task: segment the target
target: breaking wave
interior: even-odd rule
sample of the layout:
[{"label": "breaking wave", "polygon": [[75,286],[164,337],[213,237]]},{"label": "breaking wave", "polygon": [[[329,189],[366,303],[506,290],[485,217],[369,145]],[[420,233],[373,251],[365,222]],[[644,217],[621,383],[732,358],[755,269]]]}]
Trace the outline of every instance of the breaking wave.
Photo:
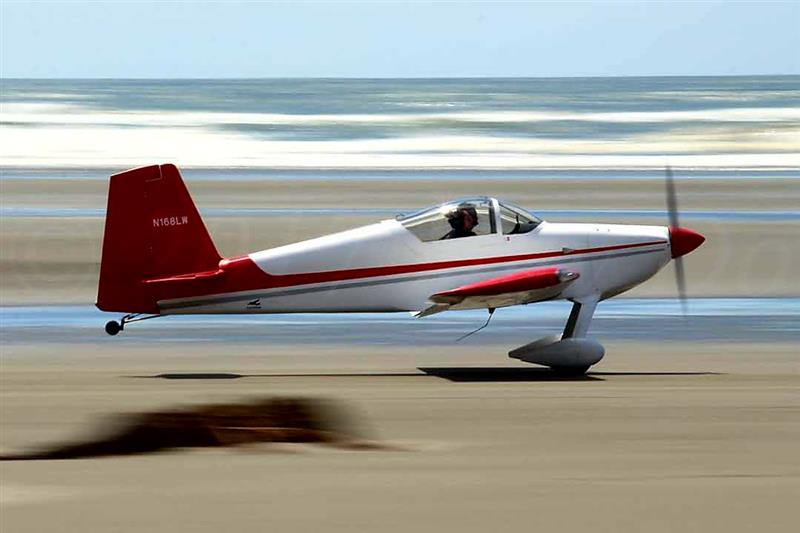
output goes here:
[{"label": "breaking wave", "polygon": [[[210,92],[202,99],[170,93],[170,109],[141,99],[124,87],[110,90],[99,80],[48,92],[34,82],[17,82],[0,104],[0,167],[8,169],[90,168],[119,168],[169,161],[196,168],[337,169],[654,169],[668,164],[695,169],[800,169],[800,107],[790,104],[797,82],[791,77],[787,91],[763,90],[763,95],[744,82],[738,104],[736,90],[643,90],[633,95],[627,110],[623,103],[587,105],[585,94],[573,94],[571,100],[556,93],[539,93],[536,98],[525,92],[488,98],[453,94],[452,79],[424,101],[408,100],[378,92],[365,95],[371,106],[360,105],[323,84],[315,90],[314,101],[298,112],[298,100],[311,97],[301,95],[284,104],[269,101],[272,111],[254,110],[253,98],[229,96],[223,109],[208,109],[215,100]],[[263,90],[269,80],[230,81],[231,87]],[[156,80],[149,82],[151,92],[163,95],[165,82]],[[665,101],[691,101],[693,108],[667,107]],[[717,107],[699,108],[694,104],[712,99]],[[631,93],[626,80],[614,80],[621,87]],[[559,106],[544,104],[562,98]],[[325,108],[326,96],[330,112],[315,112]],[[658,101],[658,105],[644,105],[650,100]]]}]

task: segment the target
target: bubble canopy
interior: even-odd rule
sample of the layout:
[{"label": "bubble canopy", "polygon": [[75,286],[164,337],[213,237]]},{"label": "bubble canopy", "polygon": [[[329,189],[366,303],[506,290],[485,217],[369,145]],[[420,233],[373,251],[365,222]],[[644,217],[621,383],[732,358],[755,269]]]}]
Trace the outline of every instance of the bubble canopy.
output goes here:
[{"label": "bubble canopy", "polygon": [[407,229],[423,242],[441,241],[469,237],[476,237],[497,234],[499,230],[503,235],[522,234],[533,231],[541,222],[539,218],[527,211],[513,204],[490,197],[469,197],[443,203],[409,214],[398,215],[397,220]]}]

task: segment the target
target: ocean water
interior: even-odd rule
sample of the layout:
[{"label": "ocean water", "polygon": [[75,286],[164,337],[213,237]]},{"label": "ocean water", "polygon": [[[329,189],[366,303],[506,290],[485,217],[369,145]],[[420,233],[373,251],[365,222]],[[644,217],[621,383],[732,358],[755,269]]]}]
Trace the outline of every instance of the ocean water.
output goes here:
[{"label": "ocean water", "polygon": [[0,80],[0,167],[5,177],[105,178],[109,171],[170,160],[187,170],[188,179],[237,177],[297,179],[321,177],[398,178],[472,178],[558,176],[663,178],[663,166],[671,163],[679,177],[798,178],[800,163],[800,76],[770,77],[709,77],[381,80],[348,79],[203,80]]}]

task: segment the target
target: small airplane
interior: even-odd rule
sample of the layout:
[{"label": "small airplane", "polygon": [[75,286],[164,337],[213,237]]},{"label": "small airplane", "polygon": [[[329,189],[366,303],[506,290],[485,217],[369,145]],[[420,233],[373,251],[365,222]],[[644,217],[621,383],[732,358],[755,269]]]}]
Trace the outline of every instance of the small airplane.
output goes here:
[{"label": "small airplane", "polygon": [[418,318],[453,310],[488,309],[490,318],[496,308],[562,299],[574,303],[563,332],[534,341],[509,352],[509,357],[546,366],[563,373],[581,374],[604,357],[604,346],[586,336],[597,302],[622,293],[650,278],[671,260],[675,260],[679,295],[685,302],[685,283],[682,258],[706,240],[701,234],[679,226],[673,175],[667,168],[668,227],[658,226],[561,223],[546,222],[517,205],[490,197],[464,198],[354,229],[241,256],[223,258],[219,254],[176,167],[170,163],[133,169],[111,176],[109,190],[96,306],[102,311],[126,313],[120,320],[107,322],[105,331],[115,336],[131,322],[178,314],[413,312]]}]

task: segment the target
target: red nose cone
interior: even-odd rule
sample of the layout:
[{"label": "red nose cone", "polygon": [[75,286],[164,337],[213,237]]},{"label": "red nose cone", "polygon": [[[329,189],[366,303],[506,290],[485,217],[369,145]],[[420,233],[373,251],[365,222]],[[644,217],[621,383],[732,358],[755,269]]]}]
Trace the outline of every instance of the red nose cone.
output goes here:
[{"label": "red nose cone", "polygon": [[704,236],[691,230],[681,227],[670,227],[669,230],[672,258],[676,258],[689,253],[701,245],[705,240]]}]

